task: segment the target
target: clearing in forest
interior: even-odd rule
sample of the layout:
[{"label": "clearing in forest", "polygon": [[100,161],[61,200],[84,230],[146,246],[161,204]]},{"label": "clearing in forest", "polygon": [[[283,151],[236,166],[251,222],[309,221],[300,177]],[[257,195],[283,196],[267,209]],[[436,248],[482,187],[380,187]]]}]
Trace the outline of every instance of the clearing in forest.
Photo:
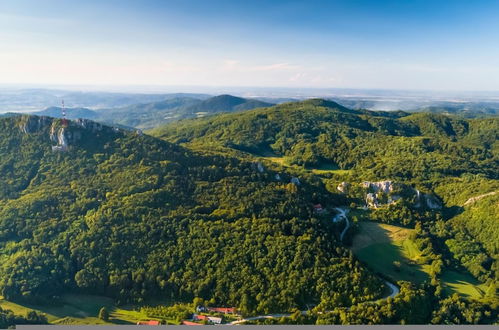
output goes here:
[{"label": "clearing in forest", "polygon": [[[400,280],[420,283],[430,279],[430,267],[421,252],[416,245],[410,238],[413,229],[367,221],[363,221],[359,223],[359,233],[353,238],[352,250],[357,257],[375,271],[389,277],[396,282]],[[449,270],[445,270],[440,276],[445,294],[449,295],[457,293],[463,296],[472,297],[478,299],[483,297],[486,287],[468,274]]]}]

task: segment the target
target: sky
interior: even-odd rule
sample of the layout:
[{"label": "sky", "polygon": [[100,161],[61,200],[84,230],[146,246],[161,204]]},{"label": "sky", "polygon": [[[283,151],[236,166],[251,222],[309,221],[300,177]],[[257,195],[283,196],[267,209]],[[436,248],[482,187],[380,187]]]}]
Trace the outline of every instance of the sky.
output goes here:
[{"label": "sky", "polygon": [[276,0],[197,0],[96,0],[74,1],[48,0],[0,0],[0,84],[69,85],[107,85],[190,86],[241,86],[309,88],[355,88],[484,91],[499,91],[499,1],[481,1],[355,0],[310,0],[298,1]]}]

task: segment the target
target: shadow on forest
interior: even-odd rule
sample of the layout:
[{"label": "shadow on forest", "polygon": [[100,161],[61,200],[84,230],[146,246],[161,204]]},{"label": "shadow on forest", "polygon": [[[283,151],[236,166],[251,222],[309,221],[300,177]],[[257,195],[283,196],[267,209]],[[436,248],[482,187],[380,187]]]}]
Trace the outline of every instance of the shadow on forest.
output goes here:
[{"label": "shadow on forest", "polygon": [[443,210],[443,215],[445,219],[449,219],[456,216],[460,214],[464,211],[464,208],[461,206],[454,205],[456,206],[446,207]]}]

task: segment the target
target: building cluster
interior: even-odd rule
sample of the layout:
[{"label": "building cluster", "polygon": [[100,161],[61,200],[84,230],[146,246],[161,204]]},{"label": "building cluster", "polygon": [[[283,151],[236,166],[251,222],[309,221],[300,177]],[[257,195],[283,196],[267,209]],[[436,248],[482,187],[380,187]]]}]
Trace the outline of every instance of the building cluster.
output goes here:
[{"label": "building cluster", "polygon": [[[222,324],[223,320],[223,317],[217,315],[223,314],[227,315],[229,314],[234,315],[238,315],[236,308],[232,307],[213,307],[197,306],[196,311],[190,320],[183,320],[182,323],[184,325],[196,325],[194,326],[206,324],[217,325]],[[216,315],[209,315],[210,313]]]}]

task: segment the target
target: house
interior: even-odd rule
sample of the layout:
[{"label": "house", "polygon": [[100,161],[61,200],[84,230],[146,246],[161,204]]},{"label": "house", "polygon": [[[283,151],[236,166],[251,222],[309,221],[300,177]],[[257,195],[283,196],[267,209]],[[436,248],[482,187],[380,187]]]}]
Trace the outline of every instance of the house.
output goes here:
[{"label": "house", "polygon": [[232,307],[207,307],[206,309],[211,312],[214,312],[226,314],[236,314],[236,308]]},{"label": "house", "polygon": [[322,213],[324,210],[321,204],[320,203],[318,204],[313,205],[314,211],[316,213]]},{"label": "house", "polygon": [[299,179],[296,177],[292,177],[290,181],[290,183],[292,183],[298,186],[299,185],[301,184]]},{"label": "house", "polygon": [[211,323],[216,324],[220,324],[222,323],[222,319],[221,317],[217,317],[209,316],[208,319]]},{"label": "house", "polygon": [[137,325],[142,325],[157,326],[161,325],[160,321],[154,320],[150,320],[148,321],[141,321],[137,322]]},{"label": "house", "polygon": [[203,324],[198,323],[185,320],[183,322],[182,320],[182,325],[195,326],[202,326]]},{"label": "house", "polygon": [[204,315],[194,314],[193,316],[193,320],[195,321],[199,321],[208,320],[209,318],[208,316]]}]

